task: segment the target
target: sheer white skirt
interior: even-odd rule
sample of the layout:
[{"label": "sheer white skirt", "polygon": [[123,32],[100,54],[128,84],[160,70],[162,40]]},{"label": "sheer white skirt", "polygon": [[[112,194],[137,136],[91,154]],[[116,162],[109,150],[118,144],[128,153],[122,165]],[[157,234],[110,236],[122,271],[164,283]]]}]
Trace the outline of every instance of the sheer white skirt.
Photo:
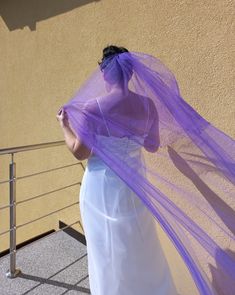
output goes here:
[{"label": "sheer white skirt", "polygon": [[104,163],[99,157],[93,155],[88,159],[88,163],[84,174],[80,191],[80,208],[82,221],[87,243],[88,272],[91,292],[92,295],[175,295],[177,294],[166,259],[163,252],[157,235],[155,219],[136,194],[108,167]]}]

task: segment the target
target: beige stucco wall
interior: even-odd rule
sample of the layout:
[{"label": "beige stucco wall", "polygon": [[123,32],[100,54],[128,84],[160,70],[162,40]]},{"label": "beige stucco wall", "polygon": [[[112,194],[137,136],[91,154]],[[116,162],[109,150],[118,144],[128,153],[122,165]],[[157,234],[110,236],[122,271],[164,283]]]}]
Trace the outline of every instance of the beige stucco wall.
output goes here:
[{"label": "beige stucco wall", "polygon": [[[37,6],[29,1],[0,1],[0,67],[1,106],[0,111],[0,148],[62,140],[63,136],[55,116],[59,107],[69,99],[74,92],[94,68],[101,56],[102,47],[112,43],[124,46],[131,50],[147,52],[161,59],[175,74],[180,86],[182,96],[203,116],[230,136],[235,137],[234,120],[234,72],[235,59],[232,50],[234,46],[234,2],[229,0],[203,1],[167,1],[163,0],[131,1],[104,0],[98,1],[38,1]],[[42,150],[16,154],[17,175],[23,175],[64,165],[77,162],[65,146]],[[83,173],[78,166],[69,169],[17,181],[17,201],[79,181]],[[17,223],[20,224],[77,201],[79,191],[78,186],[55,193],[50,196],[22,205],[17,212]],[[197,294],[194,284],[181,259],[163,232],[159,229],[162,241],[180,294]],[[19,230],[17,237],[18,243],[47,230],[58,227],[58,218],[69,224],[79,218],[78,206],[66,210]],[[1,156],[0,161],[0,180],[8,177],[9,156]],[[8,186],[3,184],[0,188],[0,207],[8,202]],[[8,213],[6,209],[0,216],[0,232],[8,228]],[[0,237],[0,252],[8,247],[7,237]]]}]

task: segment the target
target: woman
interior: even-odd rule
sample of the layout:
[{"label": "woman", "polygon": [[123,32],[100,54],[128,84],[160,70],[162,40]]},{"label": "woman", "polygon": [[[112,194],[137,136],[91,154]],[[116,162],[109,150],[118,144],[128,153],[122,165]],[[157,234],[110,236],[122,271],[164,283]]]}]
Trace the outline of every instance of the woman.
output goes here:
[{"label": "woman", "polygon": [[[64,133],[66,143],[73,154],[79,161],[88,158],[88,161],[83,178],[80,193],[80,210],[87,242],[88,268],[91,294],[96,295],[154,295],[176,295],[177,293],[170,273],[169,268],[157,236],[155,220],[143,203],[127,185],[95,154],[90,155],[91,151],[78,139],[69,126],[67,115],[63,112],[57,116],[61,123]],[[112,100],[112,94],[120,94],[119,100],[115,99],[115,104],[111,107],[122,112],[130,104],[136,104],[134,111],[145,107],[141,100],[148,100],[148,97],[140,97],[130,90],[127,97],[123,100],[124,95],[119,84],[120,80],[114,76],[113,81],[106,84],[109,89],[109,95],[107,99]],[[136,111],[128,114],[130,120],[139,120],[146,121],[146,142],[149,134],[153,133],[156,137],[152,147],[146,144],[146,151],[156,151],[159,143],[157,131],[158,125],[157,119],[152,126],[148,127],[148,112],[142,114],[142,118],[135,116],[140,113]],[[130,141],[128,149],[126,138],[122,139],[119,133],[116,138],[112,135],[112,145],[114,149],[114,139],[118,149],[122,148],[124,153],[133,154],[137,161],[141,161],[141,145]],[[127,52],[127,49],[110,46],[104,49],[104,55],[103,59],[115,53]],[[109,140],[109,130],[106,125],[106,129],[102,130],[103,140]],[[149,108],[151,112],[156,112],[155,118],[158,119],[156,110],[149,99]],[[92,108],[99,108],[99,102],[97,99],[97,105]]]},{"label": "woman", "polygon": [[[80,193],[80,210],[87,242],[88,268],[91,291],[93,295],[101,295],[162,294],[166,295],[177,294],[168,265],[157,236],[155,218],[169,237],[184,260],[191,273],[200,293],[204,295],[232,294],[234,283],[234,257],[224,250],[217,232],[223,237],[223,241],[234,239],[233,213],[230,206],[234,204],[232,193],[228,188],[235,183],[234,162],[235,141],[208,122],[186,103],[180,95],[178,85],[172,73],[158,59],[143,53],[130,52],[124,48],[111,45],[103,49],[103,57],[97,69],[69,102],[63,106],[57,117],[61,124],[67,146],[78,160],[88,159],[87,165],[83,178]],[[227,194],[223,196],[215,194],[211,185]],[[208,267],[213,267],[210,275]],[[216,229],[215,235],[211,228]]]}]

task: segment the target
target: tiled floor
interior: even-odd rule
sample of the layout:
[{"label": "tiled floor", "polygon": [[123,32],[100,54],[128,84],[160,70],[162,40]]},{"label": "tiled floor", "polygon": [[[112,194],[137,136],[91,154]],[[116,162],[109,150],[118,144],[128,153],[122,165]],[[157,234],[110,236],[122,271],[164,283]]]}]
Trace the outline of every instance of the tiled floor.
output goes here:
[{"label": "tiled floor", "polygon": [[64,294],[69,295],[79,295],[90,294],[88,273],[87,268],[87,257],[86,246],[81,243],[62,231],[59,232],[25,246],[17,251],[16,267],[21,269],[22,273],[17,277],[13,279],[6,278],[6,273],[9,268],[9,255],[0,258],[0,295],[23,295],[27,294],[34,295],[38,294],[43,295],[60,295]]}]

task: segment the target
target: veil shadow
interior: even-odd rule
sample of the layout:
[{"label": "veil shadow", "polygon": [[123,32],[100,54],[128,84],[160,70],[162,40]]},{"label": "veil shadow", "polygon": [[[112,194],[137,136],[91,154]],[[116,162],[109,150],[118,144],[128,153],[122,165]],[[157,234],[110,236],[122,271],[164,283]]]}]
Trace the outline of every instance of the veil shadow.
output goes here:
[{"label": "veil shadow", "polygon": [[[227,284],[228,276],[224,275],[220,275],[223,274],[223,271],[219,271],[220,266],[218,265],[216,265],[216,267],[210,264],[209,263],[209,267],[212,275],[212,283],[219,295],[232,295],[234,294],[235,286],[235,280],[233,283],[234,285],[232,290],[231,287],[231,282]],[[235,252],[230,250],[231,249],[226,249],[225,251],[231,258],[232,256],[235,261]],[[218,257],[220,254],[221,250],[219,249],[217,250],[216,251],[216,256],[214,257]]]},{"label": "veil shadow", "polygon": [[[200,178],[188,164],[187,161],[182,158],[173,148],[168,146],[168,152],[172,161],[177,169],[188,178],[190,179],[197,189],[204,197],[215,211],[217,214],[234,235],[235,235],[235,222],[234,224],[235,216],[235,211],[227,204]],[[234,216],[228,220],[227,216]]]},{"label": "veil shadow", "polygon": [[[168,146],[168,152],[176,168],[188,178],[189,178],[198,190],[204,197],[213,208],[224,223],[230,230],[235,235],[235,222],[234,224],[235,217],[235,213],[233,209],[229,206],[214,192],[208,186],[193,170],[183,158],[172,148]],[[231,282],[228,283],[229,278],[225,274],[222,278],[221,274],[223,274],[226,272],[220,270],[220,266],[218,263],[216,266],[209,264],[210,269],[212,277],[212,284],[216,291],[221,295],[234,295],[235,283],[234,281],[234,289],[232,290],[226,286],[231,286]],[[220,259],[219,258],[222,253],[221,249],[219,247],[216,251],[215,260],[216,264]],[[231,258],[235,259],[235,252],[230,250],[231,249],[227,249],[223,251],[225,251]],[[225,216],[230,216],[229,221]],[[230,217],[233,216],[233,218]]]}]

